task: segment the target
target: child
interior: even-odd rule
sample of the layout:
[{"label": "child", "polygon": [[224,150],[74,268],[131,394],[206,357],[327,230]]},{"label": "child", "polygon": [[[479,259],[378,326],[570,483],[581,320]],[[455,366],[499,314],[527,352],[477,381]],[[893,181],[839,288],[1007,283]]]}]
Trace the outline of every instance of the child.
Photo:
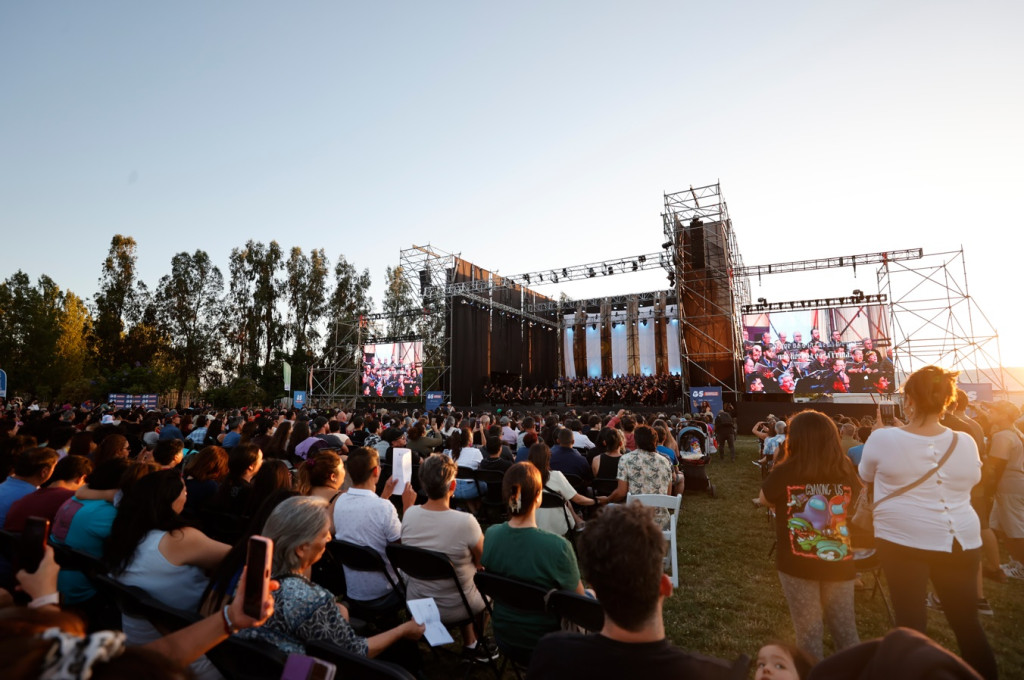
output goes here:
[{"label": "child", "polygon": [[762,647],[757,654],[754,680],[801,680],[806,678],[813,664],[809,656],[794,646],[780,642],[772,642]]}]

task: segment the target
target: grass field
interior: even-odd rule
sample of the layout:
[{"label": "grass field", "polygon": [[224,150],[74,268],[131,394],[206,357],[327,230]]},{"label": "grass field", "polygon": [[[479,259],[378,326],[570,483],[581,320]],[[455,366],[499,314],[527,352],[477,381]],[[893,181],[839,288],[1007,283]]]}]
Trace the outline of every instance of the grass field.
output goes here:
[{"label": "grass field", "polygon": [[[684,495],[677,536],[681,585],[665,603],[664,618],[668,638],[679,647],[729,660],[745,654],[753,658],[761,645],[775,639],[794,641],[792,625],[774,565],[774,556],[768,555],[775,537],[765,511],[755,508],[750,500],[758,494],[761,471],[749,462],[755,459],[758,448],[754,437],[738,437],[736,463],[712,461],[706,472],[716,488],[716,498],[704,494]],[[980,617],[999,662],[1001,678],[1024,678],[1024,583],[1012,581],[1003,585],[985,581],[986,595],[995,610],[995,617]],[[870,591],[856,592],[857,621],[862,641],[884,635],[890,626],[881,592],[872,597]],[[941,612],[929,612],[929,634],[941,644],[957,653],[956,642]],[[461,673],[444,661],[442,669],[427,667],[428,674],[436,671]],[[474,677],[493,677],[480,667]],[[831,652],[831,641],[826,633],[826,652]],[[874,583],[870,574],[863,579],[869,587]]]}]

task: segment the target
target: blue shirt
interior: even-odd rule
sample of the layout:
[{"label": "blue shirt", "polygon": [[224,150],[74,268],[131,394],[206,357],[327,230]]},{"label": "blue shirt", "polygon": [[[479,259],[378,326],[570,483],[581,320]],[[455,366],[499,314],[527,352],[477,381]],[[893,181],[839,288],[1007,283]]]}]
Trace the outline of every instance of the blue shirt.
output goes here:
[{"label": "blue shirt", "polygon": [[235,447],[239,442],[241,438],[240,433],[232,431],[226,434],[222,442],[222,447],[227,449]]},{"label": "blue shirt", "polygon": [[168,424],[163,427],[159,435],[159,440],[164,440],[177,439],[184,442],[185,439],[180,429],[176,426],[172,424]]},{"label": "blue shirt", "polygon": [[36,486],[28,482],[12,477],[8,477],[0,486],[0,526],[4,525],[8,511],[13,503],[27,495],[37,490]]},{"label": "blue shirt", "polygon": [[517,451],[515,458],[516,463],[524,462],[528,462],[529,448],[530,447],[522,446]]},{"label": "blue shirt", "polygon": [[851,447],[847,452],[847,456],[851,459],[855,466],[859,466],[860,462],[863,452],[864,445],[863,444]]},{"label": "blue shirt", "polygon": [[671,449],[667,447],[659,445],[657,448],[657,452],[667,457],[672,464],[676,464],[676,459],[675,452]]},{"label": "blue shirt", "polygon": [[584,457],[572,448],[567,448],[559,445],[551,448],[551,457],[550,466],[551,470],[557,470],[565,474],[572,474],[577,476],[586,481],[593,479],[593,471],[591,466]]},{"label": "blue shirt", "polygon": [[[110,532],[117,510],[112,504],[105,500],[81,500],[73,497],[63,504],[55,516],[51,531],[51,537],[53,541],[101,558],[104,550],[104,543]],[[97,592],[87,577],[79,571],[61,569],[58,575],[58,589],[63,595],[67,604],[79,603],[89,599]]]}]

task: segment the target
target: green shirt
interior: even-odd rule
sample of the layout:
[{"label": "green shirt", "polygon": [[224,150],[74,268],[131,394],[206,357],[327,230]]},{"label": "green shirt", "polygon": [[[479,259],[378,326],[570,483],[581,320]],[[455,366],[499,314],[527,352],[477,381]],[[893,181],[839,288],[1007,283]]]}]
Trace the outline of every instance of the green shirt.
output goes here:
[{"label": "green shirt", "polygon": [[[524,581],[548,589],[565,589],[575,591],[580,581],[579,569],[572,546],[563,537],[535,528],[513,528],[505,523],[492,526],[486,531],[482,564],[485,569],[496,574]],[[559,620],[551,615],[527,613],[496,603],[493,612],[494,635],[508,645],[532,650],[543,635],[559,629]]]}]

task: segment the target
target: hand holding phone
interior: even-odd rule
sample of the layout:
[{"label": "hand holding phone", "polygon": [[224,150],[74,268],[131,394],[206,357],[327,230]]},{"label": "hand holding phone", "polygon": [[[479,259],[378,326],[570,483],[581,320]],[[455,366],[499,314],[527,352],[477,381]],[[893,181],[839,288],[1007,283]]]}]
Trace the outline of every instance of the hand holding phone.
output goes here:
[{"label": "hand holding phone", "polygon": [[21,534],[19,543],[18,560],[19,567],[29,573],[37,572],[43,557],[50,526],[50,520],[34,516],[26,519],[25,526]]},{"label": "hand holding phone", "polygon": [[262,618],[266,604],[270,597],[270,581],[273,550],[273,540],[260,536],[254,536],[249,539],[248,545],[246,577],[243,595],[243,611],[247,616],[258,620]]},{"label": "hand holding phone", "polygon": [[894,404],[891,402],[881,402],[879,409],[882,422],[885,426],[891,426],[895,425],[894,410]]}]

